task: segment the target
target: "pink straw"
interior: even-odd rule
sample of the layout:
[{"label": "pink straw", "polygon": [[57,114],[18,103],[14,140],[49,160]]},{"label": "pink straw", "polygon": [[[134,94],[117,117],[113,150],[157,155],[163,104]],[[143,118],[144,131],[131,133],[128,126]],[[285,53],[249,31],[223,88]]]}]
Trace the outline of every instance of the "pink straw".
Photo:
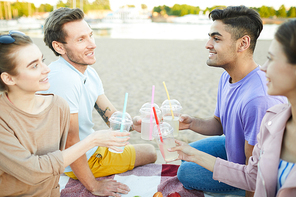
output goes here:
[{"label": "pink straw", "polygon": [[154,104],[154,97],[155,87],[153,84],[152,89],[152,93],[151,104],[151,108],[150,123],[150,127],[149,140],[152,140],[153,124],[153,115],[152,108]]},{"label": "pink straw", "polygon": [[155,108],[153,105],[154,118],[155,117],[156,122],[159,134],[160,140],[163,144],[163,140],[162,135],[160,129],[160,127],[158,119]]}]

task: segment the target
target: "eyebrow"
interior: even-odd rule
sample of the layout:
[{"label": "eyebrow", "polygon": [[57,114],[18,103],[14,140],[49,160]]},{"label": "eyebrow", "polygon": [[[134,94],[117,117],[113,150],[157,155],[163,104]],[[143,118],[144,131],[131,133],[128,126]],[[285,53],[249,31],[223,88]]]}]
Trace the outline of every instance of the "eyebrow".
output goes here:
[{"label": "eyebrow", "polygon": [[[36,59],[32,61],[25,67],[28,67],[32,64],[39,61],[39,59]],[[42,53],[42,60],[44,56]]]},{"label": "eyebrow", "polygon": [[221,36],[223,36],[218,32],[214,32],[212,33],[208,33],[209,36],[212,37],[216,35]]},{"label": "eyebrow", "polygon": [[87,35],[85,34],[80,35],[75,38],[74,39],[74,40],[85,37],[91,35],[93,35],[93,30],[88,34]]}]

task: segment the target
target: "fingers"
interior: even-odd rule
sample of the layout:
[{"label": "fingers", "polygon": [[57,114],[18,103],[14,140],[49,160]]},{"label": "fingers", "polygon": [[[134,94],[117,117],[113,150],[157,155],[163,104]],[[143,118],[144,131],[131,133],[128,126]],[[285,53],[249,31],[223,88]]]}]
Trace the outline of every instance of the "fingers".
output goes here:
[{"label": "fingers", "polygon": [[175,139],[175,143],[179,146],[186,145],[186,143],[182,141]]},{"label": "fingers", "polygon": [[141,125],[141,117],[139,116],[135,116],[133,119],[133,123],[135,126],[140,125]]},{"label": "fingers", "polygon": [[120,183],[119,184],[119,185],[117,189],[117,193],[120,193],[127,194],[130,190],[128,186],[124,184]]},{"label": "fingers", "polygon": [[179,119],[179,122],[183,122],[187,120],[189,117],[190,119],[190,116],[186,114],[182,114]]},{"label": "fingers", "polygon": [[123,137],[128,136],[132,133],[126,132],[120,132],[120,130],[115,130],[117,131],[111,131],[114,137],[115,136],[116,138],[116,136]]}]

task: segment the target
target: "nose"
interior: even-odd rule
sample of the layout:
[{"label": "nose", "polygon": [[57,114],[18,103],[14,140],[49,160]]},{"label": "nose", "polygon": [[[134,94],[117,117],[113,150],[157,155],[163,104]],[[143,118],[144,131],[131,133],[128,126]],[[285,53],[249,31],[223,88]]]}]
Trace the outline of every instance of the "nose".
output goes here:
[{"label": "nose", "polygon": [[48,74],[50,72],[50,68],[44,63],[42,64],[43,66],[43,72],[42,73],[44,74]]},{"label": "nose", "polygon": [[264,72],[268,71],[267,70],[268,64],[268,60],[259,68]]},{"label": "nose", "polygon": [[212,39],[208,39],[208,40],[205,45],[205,48],[208,49],[212,49],[213,47],[211,40]]},{"label": "nose", "polygon": [[88,48],[95,49],[96,47],[95,41],[94,37],[90,37],[89,40]]}]

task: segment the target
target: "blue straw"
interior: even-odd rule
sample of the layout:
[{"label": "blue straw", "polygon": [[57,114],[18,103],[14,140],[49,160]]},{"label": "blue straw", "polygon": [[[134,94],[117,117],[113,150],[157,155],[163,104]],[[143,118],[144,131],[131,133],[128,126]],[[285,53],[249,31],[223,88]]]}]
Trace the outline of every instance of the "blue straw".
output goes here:
[{"label": "blue straw", "polygon": [[120,129],[120,132],[123,132],[123,128],[124,124],[125,120],[124,122],[125,116],[127,103],[128,97],[128,93],[125,94],[125,99],[124,104],[122,116],[122,121]]}]

